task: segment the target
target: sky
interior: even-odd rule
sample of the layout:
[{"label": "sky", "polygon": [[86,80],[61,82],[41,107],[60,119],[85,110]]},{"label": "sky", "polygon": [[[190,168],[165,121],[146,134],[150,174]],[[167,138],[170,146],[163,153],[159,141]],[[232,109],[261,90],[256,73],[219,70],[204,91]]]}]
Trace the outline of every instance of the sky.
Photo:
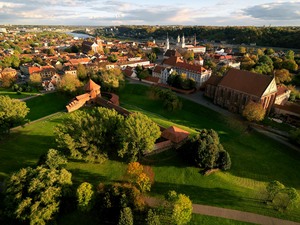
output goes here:
[{"label": "sky", "polygon": [[200,25],[223,26],[283,26],[300,26],[300,0],[195,0],[91,0],[0,0],[0,24],[27,25],[75,25],[96,26],[129,25]]}]

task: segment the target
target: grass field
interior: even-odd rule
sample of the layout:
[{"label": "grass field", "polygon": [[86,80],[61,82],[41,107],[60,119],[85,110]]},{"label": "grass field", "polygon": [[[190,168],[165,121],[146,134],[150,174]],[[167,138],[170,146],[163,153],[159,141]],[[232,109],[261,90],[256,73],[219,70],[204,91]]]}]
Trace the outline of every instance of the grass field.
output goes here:
[{"label": "grass field", "polygon": [[20,99],[36,95],[37,94],[39,93],[36,92],[21,92],[21,94],[19,94],[16,92],[9,89],[4,88],[0,88],[0,95],[6,95],[10,97],[11,98]]},{"label": "grass field", "polygon": [[28,119],[32,121],[54,113],[60,111],[65,110],[65,107],[70,100],[72,98],[58,92],[53,92],[55,93],[46,94],[27,100],[26,103],[30,110],[29,114],[27,116]]},{"label": "grass field", "polygon": [[[189,166],[179,158],[174,151],[168,151],[148,158],[144,163],[152,165],[155,173],[155,183],[152,188],[151,195],[162,195],[171,189],[187,194],[192,199],[193,203],[205,204],[253,212],[291,220],[300,221],[300,208],[286,213],[281,213],[270,208],[261,202],[262,190],[266,182],[276,179],[286,185],[300,190],[299,177],[300,173],[299,154],[274,141],[254,132],[246,133],[246,128],[239,122],[226,118],[215,112],[187,100],[183,100],[183,109],[173,113],[164,111],[159,102],[148,100],[147,95],[147,87],[139,85],[128,85],[120,96],[120,100],[123,106],[131,110],[142,111],[158,123],[164,126],[177,125],[196,134],[195,129],[212,128],[218,131],[222,143],[231,156],[233,164],[230,172],[219,172],[206,177],[199,174],[199,169]],[[0,170],[0,180],[4,179],[10,173],[26,166],[34,165],[41,154],[45,153],[50,148],[56,147],[53,135],[53,127],[61,122],[66,115],[64,112],[49,119],[28,125],[13,132],[7,139],[0,142],[0,155],[1,159]],[[78,162],[69,162],[67,168],[73,173],[73,180],[75,184],[85,181],[91,182],[96,185],[100,182],[108,183],[122,180],[126,164],[119,161],[108,161],[101,165]],[[45,102],[32,104],[33,108],[40,107],[39,103],[45,107]],[[221,219],[226,225],[225,220]]]}]

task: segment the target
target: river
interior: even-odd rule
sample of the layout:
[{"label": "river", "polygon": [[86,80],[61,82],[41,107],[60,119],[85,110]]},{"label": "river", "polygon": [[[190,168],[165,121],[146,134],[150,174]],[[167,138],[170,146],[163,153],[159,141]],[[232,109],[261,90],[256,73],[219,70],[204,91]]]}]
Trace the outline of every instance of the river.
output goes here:
[{"label": "river", "polygon": [[94,37],[87,34],[77,33],[67,32],[65,33],[74,37],[86,39],[87,38],[92,38]]}]

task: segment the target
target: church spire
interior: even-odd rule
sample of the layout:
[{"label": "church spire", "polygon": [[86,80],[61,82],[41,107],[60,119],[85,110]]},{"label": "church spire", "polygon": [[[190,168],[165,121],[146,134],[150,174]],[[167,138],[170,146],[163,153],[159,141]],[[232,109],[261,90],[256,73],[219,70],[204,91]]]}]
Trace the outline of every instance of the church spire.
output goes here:
[{"label": "church spire", "polygon": [[196,48],[197,42],[196,37],[196,33],[194,36],[194,45]]},{"label": "church spire", "polygon": [[170,49],[169,48],[169,43],[168,32],[167,35],[166,46],[166,50]]},{"label": "church spire", "polygon": [[185,38],[183,33],[181,46],[183,48],[185,48]]}]

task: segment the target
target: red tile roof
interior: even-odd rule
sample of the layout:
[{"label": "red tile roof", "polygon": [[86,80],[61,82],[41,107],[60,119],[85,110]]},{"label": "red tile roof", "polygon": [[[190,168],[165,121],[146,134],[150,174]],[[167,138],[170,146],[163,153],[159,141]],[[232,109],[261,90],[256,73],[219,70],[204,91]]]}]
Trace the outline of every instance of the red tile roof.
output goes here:
[{"label": "red tile roof", "polygon": [[161,136],[167,139],[173,141],[171,142],[179,143],[185,139],[189,136],[189,132],[186,131],[179,128],[175,126],[172,126],[166,129],[162,132]]},{"label": "red tile roof", "polygon": [[158,73],[160,74],[162,70],[164,70],[166,67],[160,65],[156,65],[153,71],[153,72]]},{"label": "red tile roof", "polygon": [[33,73],[40,72],[41,70],[41,68],[39,67],[28,67],[28,71],[30,75]]},{"label": "red tile roof", "polygon": [[176,64],[176,63],[180,62],[184,62],[178,57],[173,56],[169,58],[164,60],[162,64],[170,65],[171,66],[175,66]]},{"label": "red tile roof", "polygon": [[214,75],[211,75],[209,79],[206,81],[206,85],[210,84],[209,85],[217,86],[219,84],[223,77],[218,76]]},{"label": "red tile roof", "polygon": [[145,80],[156,83],[158,83],[158,82],[160,78],[156,77],[149,76],[145,78]]},{"label": "red tile roof", "polygon": [[84,90],[89,92],[93,90],[97,90],[100,89],[100,86],[90,79],[86,85],[84,86]]},{"label": "red tile roof", "polygon": [[232,89],[252,95],[256,96],[260,98],[263,94],[274,78],[273,76],[259,74],[247,71],[231,68],[222,79],[219,84],[219,86]]}]

